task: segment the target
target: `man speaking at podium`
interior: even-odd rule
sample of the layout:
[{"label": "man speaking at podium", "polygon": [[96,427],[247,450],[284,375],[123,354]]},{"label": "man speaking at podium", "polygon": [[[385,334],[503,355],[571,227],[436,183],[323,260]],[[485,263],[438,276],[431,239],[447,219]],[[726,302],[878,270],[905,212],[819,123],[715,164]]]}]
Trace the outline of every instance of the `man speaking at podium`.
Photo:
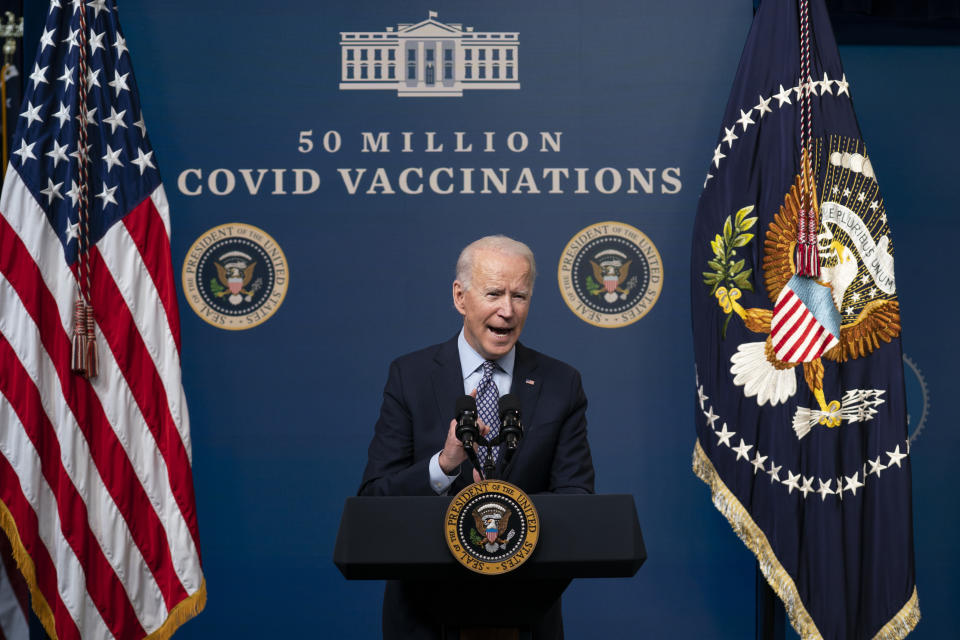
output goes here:
[{"label": "man speaking at podium", "polygon": [[[479,416],[485,435],[496,436],[499,427],[498,398],[510,392],[519,398],[524,434],[510,462],[495,446],[491,450],[498,477],[529,493],[593,493],[594,470],[586,432],[586,399],[578,372],[568,365],[523,346],[518,341],[528,313],[536,272],[533,254],[527,245],[503,236],[488,236],[471,243],[459,255],[453,287],[453,303],[464,319],[459,335],[445,342],[398,358],[391,365],[359,495],[378,496],[452,495],[473,481],[473,470],[462,444],[456,438],[455,407],[464,394],[476,395]],[[419,615],[401,583],[388,582],[384,600],[384,637],[389,638],[438,638],[440,629]],[[553,638],[563,634],[557,603],[539,634],[535,628],[534,637]]]}]

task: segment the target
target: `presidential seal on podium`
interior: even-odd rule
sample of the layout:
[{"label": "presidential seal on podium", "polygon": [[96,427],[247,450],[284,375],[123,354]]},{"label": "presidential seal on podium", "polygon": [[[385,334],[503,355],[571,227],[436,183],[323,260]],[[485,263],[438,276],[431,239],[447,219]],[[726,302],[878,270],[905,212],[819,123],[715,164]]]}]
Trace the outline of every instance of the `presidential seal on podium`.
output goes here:
[{"label": "presidential seal on podium", "polygon": [[521,489],[509,483],[497,480],[485,480],[468,486],[457,494],[449,505],[445,517],[445,538],[450,551],[461,564],[474,572],[491,575],[507,573],[522,565],[534,551],[539,537],[539,517],[532,501]]}]

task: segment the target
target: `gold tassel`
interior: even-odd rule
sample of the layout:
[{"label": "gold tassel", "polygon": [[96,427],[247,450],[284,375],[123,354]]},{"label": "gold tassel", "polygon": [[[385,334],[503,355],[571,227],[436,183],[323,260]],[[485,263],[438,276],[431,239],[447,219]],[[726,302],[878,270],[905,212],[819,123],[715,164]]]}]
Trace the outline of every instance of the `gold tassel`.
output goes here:
[{"label": "gold tassel", "polygon": [[86,304],[82,298],[81,294],[78,289],[74,312],[74,322],[73,333],[71,343],[71,372],[78,374],[85,375],[87,370],[86,361],[88,349],[87,349]]},{"label": "gold tassel", "polygon": [[96,344],[96,340],[94,324],[94,315],[92,306],[88,304],[86,307],[85,317],[86,335],[86,348],[85,377],[89,379],[97,376],[99,369],[99,363]]}]

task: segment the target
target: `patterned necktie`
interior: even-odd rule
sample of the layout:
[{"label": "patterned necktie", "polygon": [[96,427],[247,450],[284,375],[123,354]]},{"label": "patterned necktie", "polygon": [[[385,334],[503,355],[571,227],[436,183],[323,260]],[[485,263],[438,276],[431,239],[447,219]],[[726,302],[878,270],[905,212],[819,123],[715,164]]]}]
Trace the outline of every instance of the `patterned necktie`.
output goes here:
[{"label": "patterned necktie", "polygon": [[[482,365],[483,370],[481,379],[477,389],[477,402],[479,418],[491,429],[487,436],[491,440],[498,435],[500,426],[499,411],[499,392],[493,377],[495,362],[487,360]],[[482,464],[486,462],[487,448],[480,446],[479,451],[479,457]],[[492,448],[494,464],[498,459],[500,446]]]}]

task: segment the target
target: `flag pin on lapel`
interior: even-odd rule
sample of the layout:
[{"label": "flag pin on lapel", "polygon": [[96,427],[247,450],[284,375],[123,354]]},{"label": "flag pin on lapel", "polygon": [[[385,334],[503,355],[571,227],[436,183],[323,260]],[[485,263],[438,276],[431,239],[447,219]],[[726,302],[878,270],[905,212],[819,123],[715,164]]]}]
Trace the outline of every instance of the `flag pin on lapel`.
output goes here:
[{"label": "flag pin on lapel", "polygon": [[525,384],[532,386],[535,385],[535,381],[532,379],[528,378],[526,379],[525,380]]}]

